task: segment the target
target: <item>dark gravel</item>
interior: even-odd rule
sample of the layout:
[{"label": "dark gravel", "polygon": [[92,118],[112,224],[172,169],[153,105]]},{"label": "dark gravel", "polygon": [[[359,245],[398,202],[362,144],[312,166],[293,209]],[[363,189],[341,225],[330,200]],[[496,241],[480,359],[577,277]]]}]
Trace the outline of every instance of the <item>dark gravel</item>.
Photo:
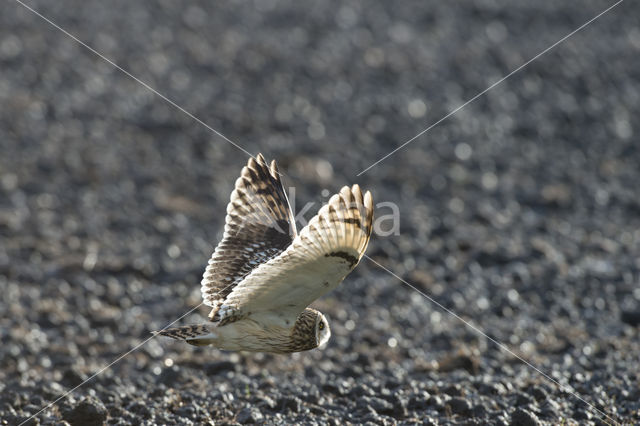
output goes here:
[{"label": "dark gravel", "polygon": [[[333,337],[326,349],[285,356],[225,353],[153,338],[31,420],[29,424],[201,424],[205,423],[332,424],[604,424],[602,416],[568,392],[568,388],[619,422],[639,423],[640,211],[640,2],[627,1],[362,176],[354,175],[612,4],[604,1],[482,1],[450,2],[224,2],[30,1],[39,11],[253,153],[277,159],[290,185],[296,185],[296,206],[316,201],[307,218],[319,207],[321,191],[356,182],[373,192],[376,202],[396,202],[401,214],[400,235],[377,236],[368,248],[370,256],[561,383],[562,389],[367,260],[339,288],[315,304],[330,317]],[[199,303],[199,277],[222,231],[224,206],[246,155],[20,6],[7,0],[0,12],[0,419],[3,424],[18,424],[90,376]],[[201,308],[182,322],[204,319],[208,310]],[[379,217],[391,211],[381,205]]]}]

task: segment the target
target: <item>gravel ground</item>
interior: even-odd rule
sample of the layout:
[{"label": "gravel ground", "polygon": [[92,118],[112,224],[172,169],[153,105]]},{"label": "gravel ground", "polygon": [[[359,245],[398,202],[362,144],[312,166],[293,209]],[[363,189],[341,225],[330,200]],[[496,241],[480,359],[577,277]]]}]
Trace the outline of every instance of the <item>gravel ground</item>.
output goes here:
[{"label": "gravel ground", "polygon": [[[640,423],[639,329],[640,319],[640,126],[640,3],[628,0],[359,178],[357,173],[609,6],[605,1],[567,1],[351,2],[149,2],[29,1],[33,7],[249,151],[277,159],[289,185],[295,186],[297,207],[314,201],[309,217],[326,198],[317,195],[355,182],[372,191],[377,202],[396,202],[400,213],[399,235],[374,237],[368,255],[563,385],[559,387],[370,261],[364,261],[339,289],[314,304],[330,318],[333,336],[326,349],[291,355],[228,353],[161,340],[145,338],[199,304],[199,278],[220,235],[228,196],[247,155],[85,49],[13,0],[0,6],[0,417],[2,424],[18,424],[95,373],[102,372],[33,419],[28,424],[201,424],[205,423],[332,424],[603,424],[610,421]],[[196,322],[208,312],[202,306],[180,322]],[[607,420],[572,393],[608,414]],[[387,207],[379,206],[378,216],[390,213]]]}]

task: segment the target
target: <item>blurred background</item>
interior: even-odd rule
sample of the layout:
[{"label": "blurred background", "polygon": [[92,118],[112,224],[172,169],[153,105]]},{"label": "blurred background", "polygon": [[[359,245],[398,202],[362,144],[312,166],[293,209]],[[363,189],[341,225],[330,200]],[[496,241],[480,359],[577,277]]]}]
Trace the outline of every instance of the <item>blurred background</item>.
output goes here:
[{"label": "blurred background", "polygon": [[[0,17],[0,416],[6,424],[18,424],[149,337],[149,331],[163,327],[200,303],[199,284],[205,265],[221,235],[227,199],[249,153],[276,159],[298,207],[314,201],[307,219],[341,186],[356,183],[373,193],[375,202],[394,202],[400,210],[399,235],[374,237],[366,254],[567,387],[559,387],[366,259],[337,290],[313,304],[328,315],[334,337],[325,349],[292,355],[234,354],[157,339],[150,340],[29,422],[47,424],[64,419],[72,424],[209,423],[476,423],[600,422],[603,416],[570,393],[574,392],[617,421],[639,421],[640,227],[640,127],[640,4],[627,0],[361,176],[360,172],[613,4],[605,1],[519,1],[297,2],[293,1],[217,2],[62,1],[25,3],[233,141],[239,149],[111,65],[14,0],[2,3]],[[208,312],[203,305],[181,323],[203,320]]]}]

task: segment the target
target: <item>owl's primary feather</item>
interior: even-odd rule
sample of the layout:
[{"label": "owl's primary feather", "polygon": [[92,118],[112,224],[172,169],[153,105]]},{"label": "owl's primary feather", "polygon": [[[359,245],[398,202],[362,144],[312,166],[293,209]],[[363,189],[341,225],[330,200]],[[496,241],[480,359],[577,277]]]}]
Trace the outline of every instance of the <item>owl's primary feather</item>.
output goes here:
[{"label": "owl's primary feather", "polygon": [[221,349],[287,353],[315,348],[329,339],[330,331],[325,317],[319,312],[307,307],[311,302],[338,286],[349,272],[353,270],[364,254],[371,235],[373,216],[373,202],[370,192],[363,194],[358,185],[346,186],[327,203],[300,233],[296,233],[294,220],[274,161],[268,166],[261,154],[251,159],[236,182],[227,211],[224,237],[216,249],[205,271],[201,287],[204,303],[212,307],[209,317],[213,323],[209,325],[187,326],[164,330],[159,333],[197,345],[212,344]]}]

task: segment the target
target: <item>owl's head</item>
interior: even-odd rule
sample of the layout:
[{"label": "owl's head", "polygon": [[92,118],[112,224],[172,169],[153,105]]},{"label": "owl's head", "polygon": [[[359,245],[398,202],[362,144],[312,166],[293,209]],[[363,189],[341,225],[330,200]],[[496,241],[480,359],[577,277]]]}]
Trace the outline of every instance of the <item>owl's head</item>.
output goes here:
[{"label": "owl's head", "polygon": [[293,328],[292,335],[292,352],[308,350],[316,348],[329,340],[331,334],[328,322],[324,315],[318,311],[307,307],[299,316]]},{"label": "owl's head", "polygon": [[322,313],[318,312],[317,313],[315,328],[315,334],[317,345],[318,347],[326,343],[330,339],[331,335],[330,327],[326,318]]}]

